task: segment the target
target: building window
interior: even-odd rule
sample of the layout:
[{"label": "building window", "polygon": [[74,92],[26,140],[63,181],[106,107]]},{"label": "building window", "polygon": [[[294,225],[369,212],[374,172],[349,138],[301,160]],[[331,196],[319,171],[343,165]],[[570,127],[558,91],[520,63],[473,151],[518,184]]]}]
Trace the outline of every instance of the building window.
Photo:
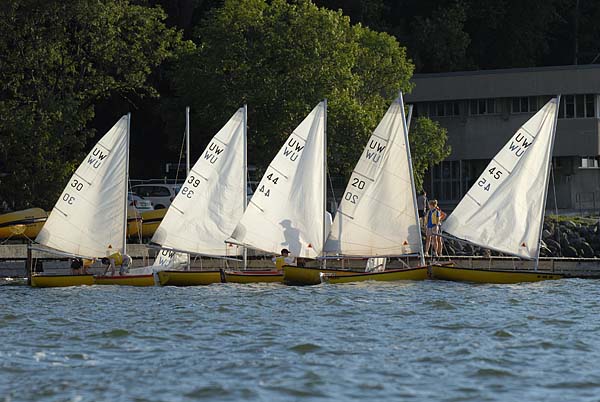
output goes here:
[{"label": "building window", "polygon": [[533,113],[538,110],[537,101],[537,97],[520,97],[512,99],[512,113]]},{"label": "building window", "polygon": [[600,166],[600,157],[582,157],[581,159],[581,163],[580,168],[599,168]]},{"label": "building window", "polygon": [[496,106],[496,99],[474,99],[469,101],[469,115],[482,115],[493,114],[497,113]]},{"label": "building window", "polygon": [[459,101],[446,101],[444,102],[426,102],[417,104],[415,110],[415,116],[438,117],[444,117],[459,116],[460,114]]},{"label": "building window", "polygon": [[582,94],[580,95],[566,95],[561,98],[561,102],[559,110],[559,118],[565,118],[569,119],[578,118],[591,118],[595,117],[595,96],[592,94]]}]

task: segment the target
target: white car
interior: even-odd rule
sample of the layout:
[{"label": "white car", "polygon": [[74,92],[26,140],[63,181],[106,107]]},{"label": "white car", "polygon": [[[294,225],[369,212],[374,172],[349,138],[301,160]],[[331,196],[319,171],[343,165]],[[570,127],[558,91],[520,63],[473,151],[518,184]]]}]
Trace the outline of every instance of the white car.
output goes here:
[{"label": "white car", "polygon": [[140,184],[130,187],[133,193],[146,200],[150,200],[153,204],[155,209],[159,209],[168,208],[182,185],[176,184]]},{"label": "white car", "polygon": [[147,211],[154,210],[154,208],[151,201],[142,198],[130,192],[128,194],[128,205],[133,207],[137,209],[138,211],[143,212]]}]

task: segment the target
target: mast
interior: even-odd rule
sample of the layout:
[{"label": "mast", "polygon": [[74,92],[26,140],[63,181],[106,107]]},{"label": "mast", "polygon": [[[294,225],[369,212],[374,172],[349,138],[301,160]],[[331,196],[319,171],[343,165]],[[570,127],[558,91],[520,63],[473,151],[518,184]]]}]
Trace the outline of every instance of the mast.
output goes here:
[{"label": "mast", "polygon": [[[324,101],[324,148],[323,171],[323,213],[322,217],[323,229],[323,238],[321,254],[324,250],[327,237],[326,227],[327,215],[327,206],[326,208],[327,200],[327,100],[325,97]],[[326,268],[326,259],[323,259],[323,267]]]},{"label": "mast", "polygon": [[[186,109],[186,124],[185,129],[186,151],[186,178],[190,173],[190,122],[189,115],[190,109],[189,105]],[[187,253],[187,270],[189,271],[191,267],[191,258],[189,253]]]},{"label": "mast", "polygon": [[[247,185],[248,187],[247,178],[248,173],[247,164],[247,108],[246,102],[243,107],[244,111],[243,116],[243,125],[244,129],[243,136],[243,189],[243,207],[244,213],[248,205],[247,193]],[[243,249],[243,269],[246,270],[247,268],[247,249],[245,246]]]},{"label": "mast", "polygon": [[552,131],[551,138],[550,150],[548,167],[548,171],[545,182],[543,199],[543,203],[541,211],[541,215],[539,229],[539,233],[537,245],[537,254],[535,259],[535,263],[534,270],[538,271],[540,253],[543,228],[547,198],[548,187],[551,167],[552,167],[552,159],[557,121],[560,109],[560,103],[561,95],[557,95],[556,100],[557,103],[556,108],[555,118]]},{"label": "mast", "polygon": [[[402,113],[404,128],[404,132],[406,148],[407,155],[410,172],[411,186],[413,205],[415,216],[415,221],[418,227],[419,236],[421,236],[421,231],[419,218],[418,213],[418,209],[416,197],[416,191],[414,179],[413,167],[410,149],[408,134],[408,128],[407,119],[404,118],[404,105],[402,92],[400,92],[398,99],[400,100],[402,107]],[[419,242],[421,265],[425,265],[424,253],[422,241],[420,237]],[[411,104],[409,107],[409,112],[408,121],[410,122],[412,115],[413,106]]]},{"label": "mast", "polygon": [[185,131],[186,143],[186,175],[189,175],[190,171],[190,137],[189,139],[190,133],[190,122],[189,118],[190,106],[186,107],[186,127]]},{"label": "mast", "polygon": [[127,113],[127,123],[126,146],[126,160],[125,164],[126,168],[125,175],[125,186],[124,209],[124,217],[123,246],[123,255],[127,254],[127,231],[128,209],[128,197],[129,175],[129,157],[130,135],[130,129],[131,113]]}]

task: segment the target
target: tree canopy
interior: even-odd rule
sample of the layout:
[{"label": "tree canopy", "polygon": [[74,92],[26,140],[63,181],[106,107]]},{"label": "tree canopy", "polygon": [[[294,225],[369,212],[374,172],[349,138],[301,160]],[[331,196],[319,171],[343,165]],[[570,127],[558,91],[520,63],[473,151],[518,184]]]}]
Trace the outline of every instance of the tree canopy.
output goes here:
[{"label": "tree canopy", "polygon": [[350,20],[340,12],[319,8],[309,1],[226,0],[221,8],[215,10],[199,25],[194,37],[198,47],[183,55],[172,71],[177,106],[181,110],[186,103],[192,105],[194,120],[202,121],[205,131],[198,147],[203,147],[208,140],[237,108],[247,102],[249,113],[249,160],[259,167],[265,167],[275,154],[289,133],[320,100],[328,98],[329,164],[335,174],[345,174],[354,166],[371,131],[399,90],[409,90],[413,66],[406,54],[406,50],[390,35],[373,31],[360,25],[351,25]]},{"label": "tree canopy", "polygon": [[[5,0],[0,5],[0,53],[2,60],[0,71],[1,94],[0,99],[0,171],[4,173],[0,180],[0,199],[14,209],[32,206],[51,207],[66,181],[83,156],[83,152],[94,132],[88,125],[94,116],[96,103],[111,96],[116,96],[125,99],[156,95],[157,91],[148,80],[154,68],[170,56],[182,41],[176,29],[166,27],[163,22],[165,16],[162,9],[133,4],[125,0],[90,1],[86,0],[61,1]],[[111,115],[112,125],[128,108],[127,102]]]}]

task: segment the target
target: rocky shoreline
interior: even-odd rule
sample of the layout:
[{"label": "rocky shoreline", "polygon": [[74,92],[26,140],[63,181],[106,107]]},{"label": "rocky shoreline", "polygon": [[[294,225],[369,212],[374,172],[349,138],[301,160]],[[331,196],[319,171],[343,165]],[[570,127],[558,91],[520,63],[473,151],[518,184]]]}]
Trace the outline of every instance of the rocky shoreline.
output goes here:
[{"label": "rocky shoreline", "polygon": [[[558,219],[549,217],[545,219],[542,238],[542,247],[539,256],[546,257],[596,258],[600,258],[600,220],[597,218],[575,218],[571,219],[564,217]],[[481,256],[490,255],[488,250],[462,242],[445,238],[444,241],[444,254],[455,256]],[[504,254],[492,251],[491,255],[496,256]]]}]

